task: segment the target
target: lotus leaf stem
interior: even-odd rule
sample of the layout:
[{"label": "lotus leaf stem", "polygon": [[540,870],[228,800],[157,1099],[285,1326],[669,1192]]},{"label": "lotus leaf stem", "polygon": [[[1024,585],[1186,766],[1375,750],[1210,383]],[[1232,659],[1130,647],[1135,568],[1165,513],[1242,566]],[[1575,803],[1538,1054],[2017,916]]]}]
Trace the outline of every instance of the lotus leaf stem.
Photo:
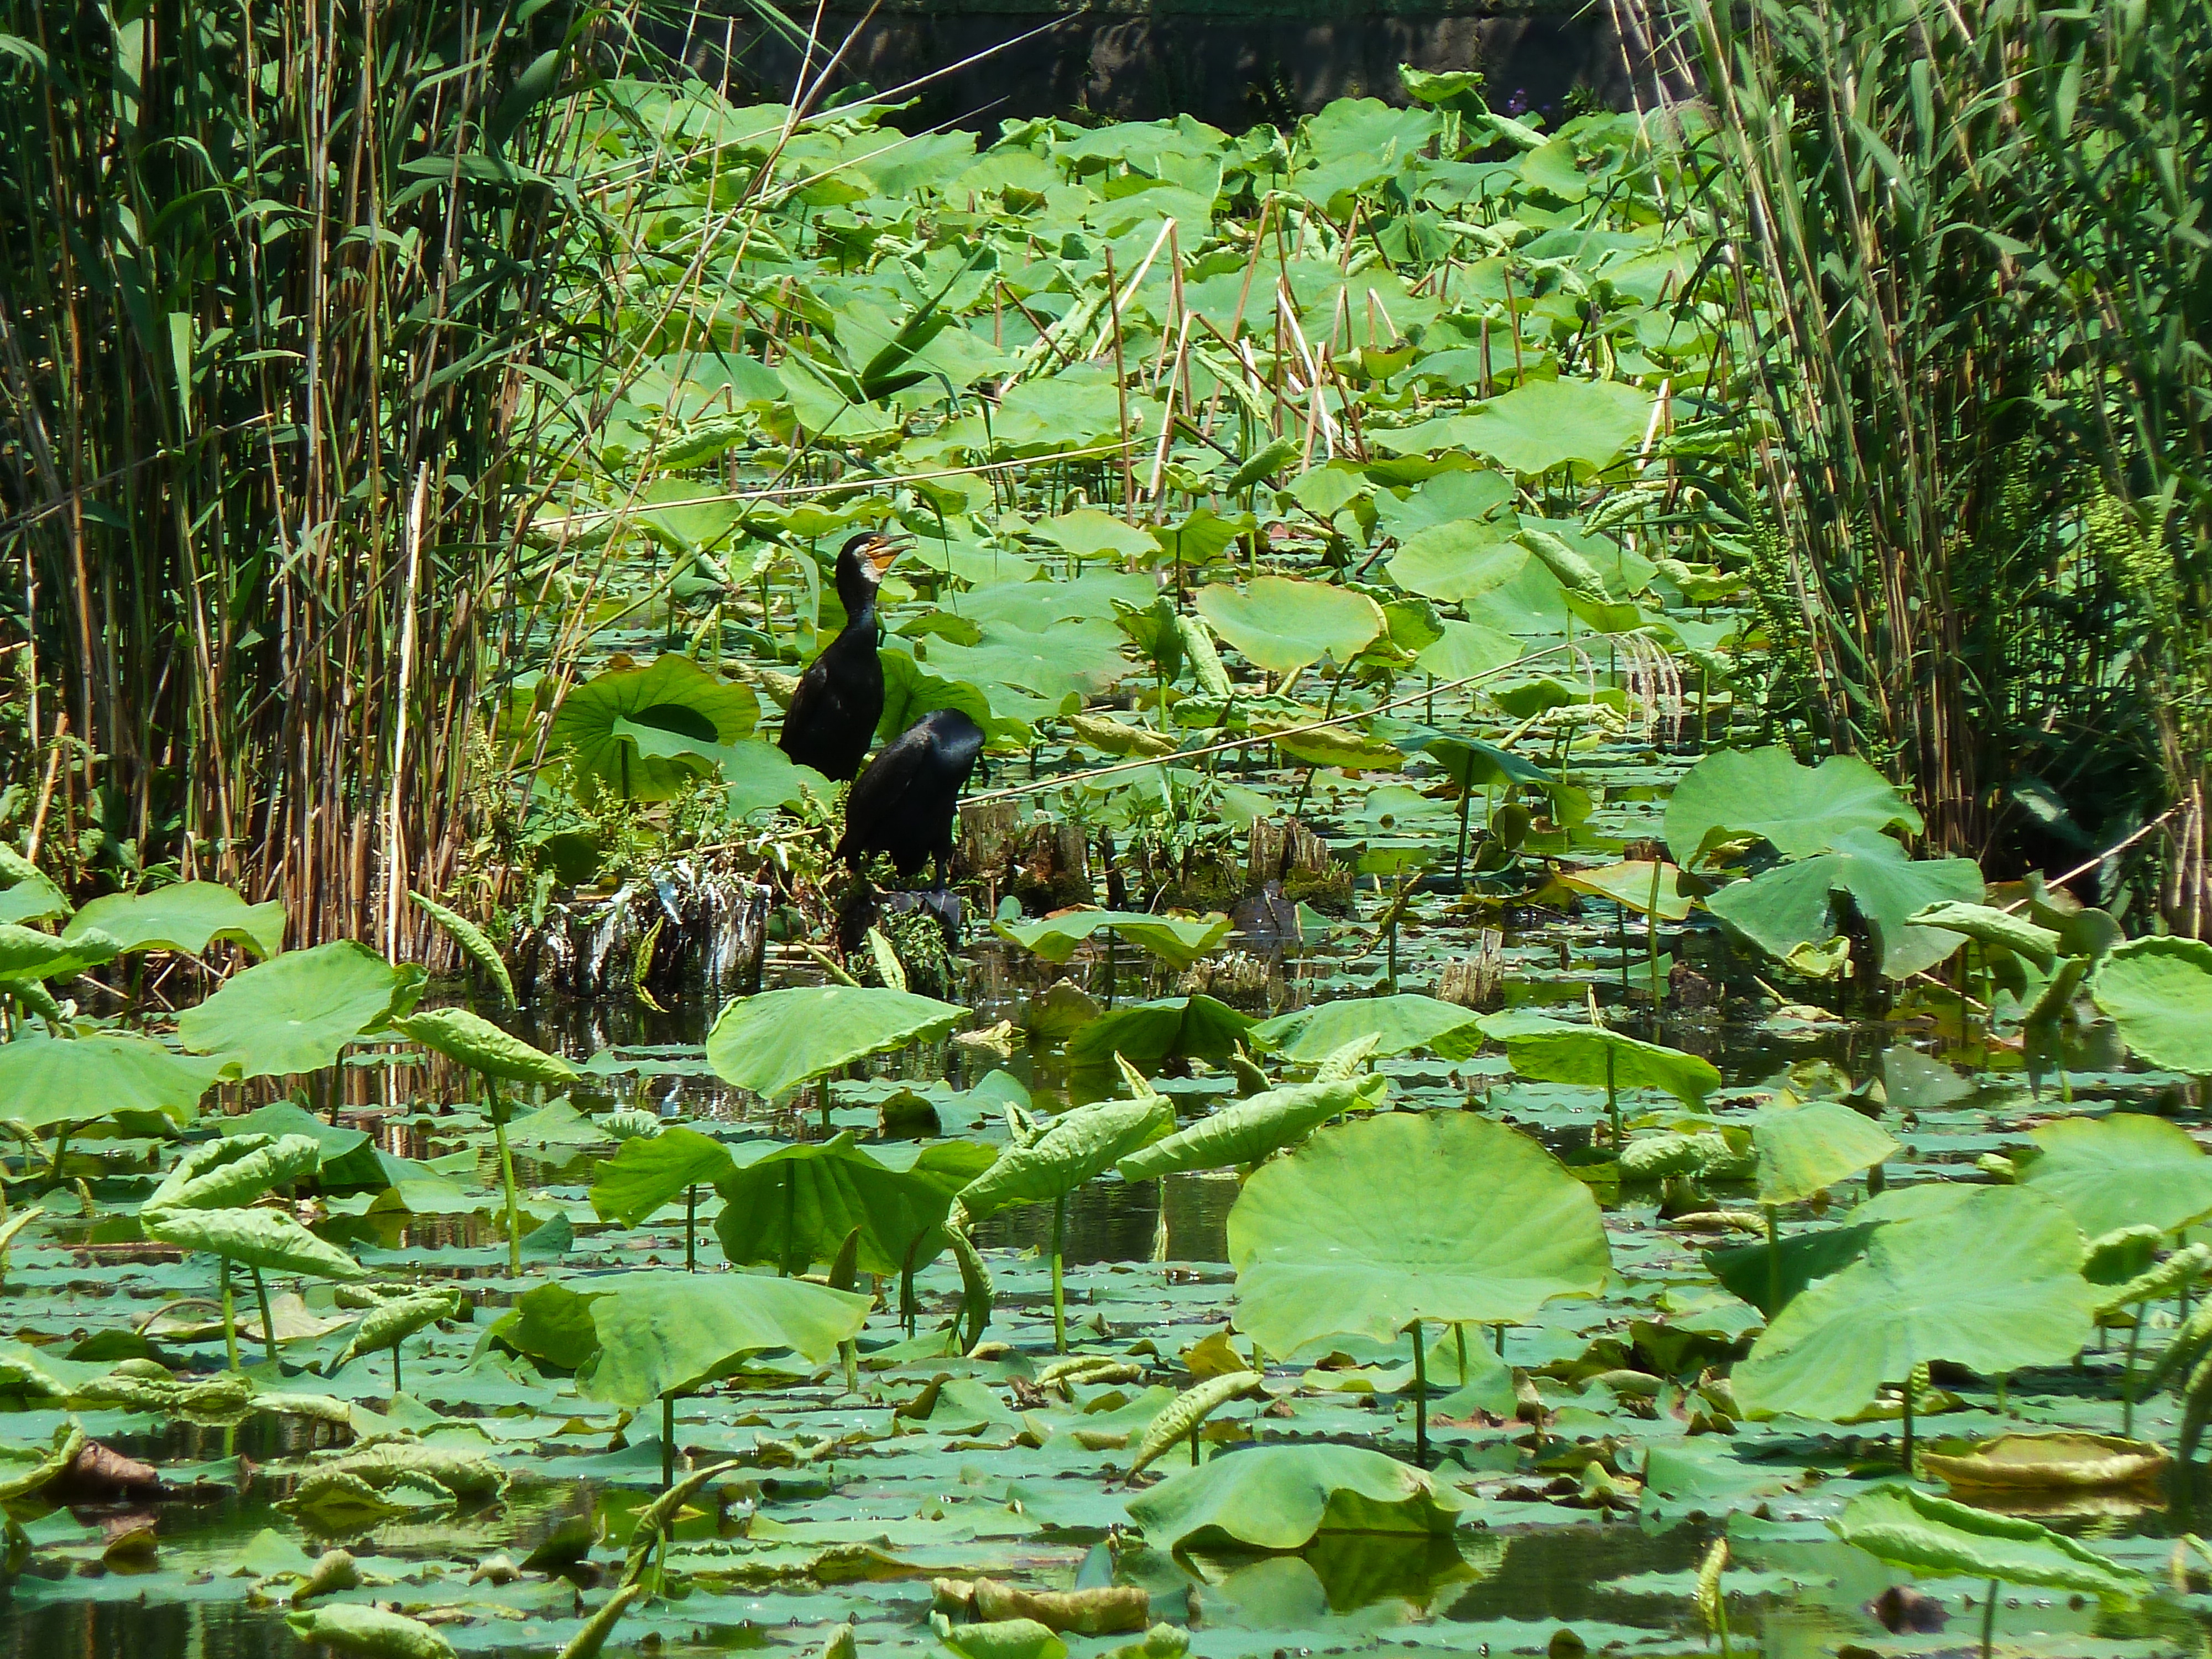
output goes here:
[{"label": "lotus leaf stem", "polygon": [[1460,1323],[1454,1326],[1460,1387],[1465,1388],[1468,1382],[1468,1352],[1465,1326]]},{"label": "lotus leaf stem", "polygon": [[1429,1461],[1429,1444],[1427,1418],[1427,1390],[1425,1347],[1421,1322],[1416,1319],[1411,1327],[1413,1352],[1413,1389],[1416,1413],[1416,1467],[1425,1470]]},{"label": "lotus leaf stem", "polygon": [[1981,1659],[1989,1659],[1992,1652],[1996,1612],[2000,1587],[1999,1581],[1990,1580],[1987,1589],[1981,1635]]},{"label": "lotus leaf stem", "polygon": [[220,1297],[228,1368],[234,1374],[240,1370],[236,1336],[230,1259],[222,1256],[220,1275]]},{"label": "lotus leaf stem", "polygon": [[1778,1230],[1778,1206],[1770,1203],[1762,1206],[1765,1219],[1767,1239],[1767,1288],[1768,1293],[1767,1318],[1770,1325],[1781,1314],[1783,1301],[1783,1279]]},{"label": "lotus leaf stem", "polygon": [[1051,1259],[1051,1283],[1055,1353],[1066,1353],[1064,1297],[1063,1267],[1067,1199],[1063,1194],[1054,1200]]},{"label": "lotus leaf stem", "polygon": [[520,1240],[513,1157],[506,1130],[507,1114],[494,1077],[488,1072],[483,1073],[487,1109],[492,1120],[501,1173],[511,1278],[521,1278]]},{"label": "lotus leaf stem", "polygon": [[260,1270],[258,1266],[249,1266],[249,1272],[261,1317],[266,1357],[272,1364],[277,1359],[276,1346],[270,1302]]},{"label": "lotus leaf stem", "polygon": [[400,1343],[395,1342],[392,1347],[392,1395],[395,1401],[402,1392],[402,1379]]},{"label": "lotus leaf stem", "polygon": [[1901,1443],[1900,1447],[1902,1468],[1908,1479],[1912,1478],[1914,1468],[1913,1429],[1913,1386],[1909,1370],[1902,1391]]},{"label": "lotus leaf stem", "polygon": [[1655,1041],[1658,1035],[1656,1024],[1662,1004],[1659,974],[1658,926],[1662,860],[1654,858],[1652,884],[1649,908],[1646,913],[1646,939],[1650,993],[1655,1024],[1653,1035]]},{"label": "lotus leaf stem", "polygon": [[2126,1353],[2123,1381],[2123,1437],[2132,1437],[2134,1415],[2136,1395],[2136,1361],[2142,1325],[2147,1314],[2147,1303],[2137,1303]]},{"label": "lotus leaf stem", "polygon": [[698,1186],[694,1182],[687,1188],[685,1224],[685,1271],[696,1272],[696,1212]]},{"label": "lotus leaf stem", "polygon": [[672,1487],[674,1481],[675,1404],[673,1392],[661,1395],[661,1463],[664,1491]]}]

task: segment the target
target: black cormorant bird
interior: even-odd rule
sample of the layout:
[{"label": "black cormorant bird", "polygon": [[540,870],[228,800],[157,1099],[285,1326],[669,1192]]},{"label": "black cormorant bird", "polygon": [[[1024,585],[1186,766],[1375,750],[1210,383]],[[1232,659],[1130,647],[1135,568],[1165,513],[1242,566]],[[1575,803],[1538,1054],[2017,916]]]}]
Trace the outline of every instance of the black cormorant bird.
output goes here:
[{"label": "black cormorant bird", "polygon": [[793,696],[779,741],[782,750],[794,763],[811,767],[831,780],[849,781],[859,773],[882,715],[885,686],[878,653],[877,590],[884,572],[897,554],[898,544],[880,532],[870,532],[853,537],[842,546],[836,562],[836,586],[848,617],[844,628],[805,672]]},{"label": "black cormorant bird", "polygon": [[876,756],[850,790],[846,804],[846,829],[835,853],[858,872],[871,853],[888,854],[902,877],[910,877],[934,859],[936,885],[943,888],[953,848],[953,829],[958,796],[981,757],[984,732],[969,716],[956,709],[942,708],[926,714]]}]

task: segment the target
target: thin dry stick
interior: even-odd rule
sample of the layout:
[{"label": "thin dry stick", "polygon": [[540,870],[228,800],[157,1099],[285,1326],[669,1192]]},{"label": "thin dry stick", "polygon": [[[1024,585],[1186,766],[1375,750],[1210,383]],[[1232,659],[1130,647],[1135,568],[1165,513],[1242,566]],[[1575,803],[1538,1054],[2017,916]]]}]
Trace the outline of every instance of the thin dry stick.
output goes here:
[{"label": "thin dry stick", "polygon": [[386,821],[385,946],[387,954],[396,957],[398,951],[402,896],[407,885],[404,865],[402,807],[408,741],[409,700],[416,645],[416,599],[430,470],[427,460],[419,467],[405,524],[407,565],[404,579],[397,704],[391,764],[391,781]]},{"label": "thin dry stick", "polygon": [[1120,318],[1120,306],[1116,293],[1111,246],[1105,250],[1104,261],[1115,365],[1119,423],[1120,461],[1124,487],[1124,514],[1126,521],[1134,524],[1136,498],[1126,374]]}]

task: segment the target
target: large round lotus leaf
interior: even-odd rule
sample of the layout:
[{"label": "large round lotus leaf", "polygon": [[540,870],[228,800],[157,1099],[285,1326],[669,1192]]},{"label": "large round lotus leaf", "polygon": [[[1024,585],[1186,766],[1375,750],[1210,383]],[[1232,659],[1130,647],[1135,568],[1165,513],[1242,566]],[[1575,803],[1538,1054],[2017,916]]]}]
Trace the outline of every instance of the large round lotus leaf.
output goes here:
[{"label": "large round lotus leaf", "polygon": [[142,1218],[163,1212],[190,1209],[210,1210],[248,1206],[276,1187],[311,1174],[319,1167],[322,1148],[313,1137],[295,1134],[271,1135],[256,1133],[229,1135],[188,1148],[142,1206]]},{"label": "large round lotus leaf", "polygon": [[1851,1108],[1832,1102],[1816,1102],[1794,1107],[1769,1107],[1758,1113],[1753,1123],[1759,1199],[1765,1203],[1781,1204],[1803,1200],[1891,1156],[1899,1146],[1887,1133]]},{"label": "large round lotus leaf", "polygon": [[717,1182],[723,1202],[714,1226],[726,1256],[735,1265],[769,1264],[794,1274],[835,1258],[856,1229],[856,1265],[865,1272],[887,1276],[921,1268],[946,1248],[943,1226],[955,1194],[992,1165],[993,1149],[967,1141],[939,1142],[923,1150],[908,1170],[891,1169],[860,1147],[848,1131],[826,1142],[781,1146],[728,1170]]},{"label": "large round lotus leaf", "polygon": [[1009,1146],[991,1165],[960,1192],[959,1200],[970,1216],[979,1218],[997,1210],[1058,1199],[1175,1127],[1173,1105],[1156,1095],[1143,1099],[1115,1101],[1073,1108],[1054,1119],[1042,1133],[1025,1146]]},{"label": "large round lotus leaf", "polygon": [[544,1052],[469,1011],[453,1007],[421,1011],[390,1022],[394,1030],[471,1069],[501,1080],[559,1086],[573,1080],[578,1069],[568,1060]]},{"label": "large round lotus leaf", "polygon": [[692,1186],[709,1186],[734,1171],[736,1165],[730,1149],[721,1142],[688,1127],[675,1125],[652,1134],[635,1135],[624,1141],[614,1157],[599,1164],[588,1196],[597,1216],[632,1228]]},{"label": "large round lotus leaf", "polygon": [[1276,576],[1256,577],[1242,592],[1229,583],[1208,584],[1196,595],[1195,606],[1208,624],[1255,665],[1276,674],[1287,674],[1326,657],[1345,664],[1383,631],[1386,621],[1379,606],[1365,594],[1328,584]]},{"label": "large round lotus leaf", "polygon": [[1320,1442],[1297,1445],[1266,1445],[1223,1455],[1171,1477],[1128,1503],[1128,1513],[1152,1547],[1167,1551],[1209,1546],[1292,1552],[1327,1531],[1444,1534],[1455,1528],[1462,1503],[1458,1494],[1423,1472],[1374,1450]]},{"label": "large round lotus leaf", "polygon": [[1984,890],[1982,872],[1971,858],[1913,860],[1894,840],[1876,831],[1860,827],[1838,835],[1834,850],[1767,869],[1750,880],[1725,885],[1707,901],[1711,912],[1765,952],[1781,960],[1804,946],[1820,947],[1841,932],[1841,905],[1846,900],[1866,923],[1884,976],[1900,980],[1929,967],[1957,951],[1962,936],[1911,922],[1911,917],[1942,901],[1977,901]]},{"label": "large round lotus leaf", "polygon": [[199,956],[216,939],[236,943],[259,958],[273,956],[282,949],[287,915],[281,900],[250,905],[232,888],[214,883],[188,881],[147,891],[102,896],[87,903],[64,929],[63,937],[70,940],[93,931],[115,939],[123,951],[164,950]]},{"label": "large round lotus leaf", "polygon": [[1071,959],[1079,944],[1108,928],[1176,969],[1187,969],[1217,945],[1233,926],[1228,915],[1217,912],[1199,917],[1078,908],[1026,923],[996,922],[994,931],[1049,962],[1061,964]]},{"label": "large round lotus leaf", "polygon": [[656,728],[709,744],[731,744],[750,733],[758,718],[758,698],[744,684],[725,683],[684,655],[664,654],[648,666],[611,669],[572,689],[563,700],[550,727],[550,744],[568,752],[577,777],[593,780],[621,798],[647,801],[667,799],[684,790],[705,769],[699,763],[678,757],[641,755],[631,728]]},{"label": "large round lotus leaf", "polygon": [[591,1311],[599,1350],[578,1374],[577,1386],[585,1397],[633,1407],[646,1407],[665,1394],[684,1392],[735,1369],[749,1354],[787,1349],[813,1364],[829,1362],[841,1344],[858,1335],[871,1304],[868,1297],[798,1279],[743,1273],[641,1271],[584,1281],[578,1288],[592,1296]]},{"label": "large round lotus leaf", "polygon": [[[1392,580],[1402,589],[1444,603],[1461,603],[1504,585],[1518,574],[1531,556],[1527,549],[1510,538],[1514,526],[1481,520],[1461,520],[1428,527],[1412,535],[1385,567]],[[1517,649],[1504,659],[1510,661],[1518,655]]]},{"label": "large round lotus leaf", "polygon": [[345,1280],[368,1277],[368,1271],[339,1248],[315,1236],[287,1212],[265,1208],[173,1209],[141,1214],[145,1236],[184,1249],[211,1252],[239,1265],[274,1272]]},{"label": "large round lotus leaf", "polygon": [[1878,832],[1896,828],[1917,836],[1925,826],[1920,816],[1890,782],[1865,762],[1850,756],[1831,756],[1814,768],[1802,767],[1786,748],[1772,746],[1754,750],[1723,750],[1705,757],[1680,779],[1669,801],[1664,825],[1668,845],[1678,863],[1691,866],[1713,842],[1743,836],[1762,836],[1786,858],[1805,857],[1836,847],[1839,836],[1854,829]]},{"label": "large round lotus leaf", "polygon": [[1923,1576],[1987,1579],[2103,1595],[2133,1597],[2148,1588],[2141,1575],[2107,1559],[2085,1545],[2025,1518],[1993,1514],[1893,1482],[1879,1486],[1854,1498],[1830,1525],[1842,1540],[1886,1563]]},{"label": "large round lotus leaf", "polygon": [[1556,1296],[1595,1294],[1609,1274],[1609,1254],[1598,1208],[1589,1189],[1536,1142],[1501,1124],[1468,1114],[1442,1113],[1386,1115],[1318,1132],[1297,1152],[1262,1166],[1247,1183],[1228,1216],[1228,1252],[1237,1275],[1236,1321],[1271,1354],[1287,1354],[1322,1336],[1349,1334],[1386,1341],[1415,1322],[1517,1323]]},{"label": "large round lotus leaf", "polygon": [[88,929],[66,939],[16,923],[0,923],[0,981],[30,981],[70,977],[112,960],[123,949],[119,942],[103,933]]},{"label": "large round lotus leaf", "polygon": [[1376,1074],[1277,1088],[1229,1103],[1205,1118],[1119,1158],[1115,1168],[1125,1181],[1142,1180],[1178,1172],[1257,1164],[1274,1151],[1296,1143],[1329,1119],[1352,1110],[1373,1111],[1388,1104],[1389,1080]]},{"label": "large round lotus leaf", "polygon": [[1876,1230],[1863,1258],[1792,1299],[1732,1374],[1736,1399],[1754,1417],[1785,1413],[1832,1420],[1850,1416],[1871,1404],[1884,1384],[1903,1382],[1921,1362],[1948,1361],[1990,1376],[2069,1359],[2094,1329],[2093,1312],[2103,1292],[2081,1277],[2083,1243],[2078,1226],[2060,1206],[2022,1188],[1980,1189],[1938,1216],[1886,1224]]},{"label": "large round lotus leaf", "polygon": [[1479,1050],[1483,1039],[1477,1012],[1424,994],[1400,994],[1374,998],[1346,998],[1319,1004],[1261,1023],[1249,1035],[1253,1045],[1299,1064],[1316,1062],[1348,1042],[1374,1033],[1377,1039],[1373,1055],[1387,1057],[1425,1048],[1446,1059],[1464,1059]]},{"label": "large round lotus leaf", "polygon": [[1640,439],[1650,423],[1654,395],[1621,382],[1573,378],[1528,380],[1477,406],[1474,416],[1463,422],[1466,447],[1526,476],[1539,474],[1571,461],[1601,468]]},{"label": "large round lotus leaf", "polygon": [[186,1049],[235,1059],[244,1078],[310,1072],[333,1064],[347,1043],[386,1024],[396,999],[417,981],[358,942],[340,941],[275,957],[231,978],[204,1000],[179,1017],[179,1037]]},{"label": "large round lotus leaf", "polygon": [[969,1012],[961,1006],[886,988],[832,985],[780,989],[733,1000],[724,1008],[707,1037],[707,1060],[723,1080],[772,1099],[869,1055],[944,1034],[962,1021]]},{"label": "large round lotus leaf", "polygon": [[2212,943],[2171,937],[2148,937],[2116,946],[2101,964],[2093,985],[2093,998],[2134,1053],[2150,1065],[2197,1076],[2212,1076]]},{"label": "large round lotus leaf", "polygon": [[182,1124],[191,1121],[200,1098],[226,1069],[226,1061],[182,1056],[147,1038],[118,1032],[70,1039],[37,1039],[27,1036],[0,1046],[0,1121],[13,1120],[36,1131],[55,1124],[89,1121],[123,1110],[161,1113]]},{"label": "large round lotus leaf", "polygon": [[2164,1119],[2137,1113],[2118,1113],[2103,1120],[2072,1119],[2054,1122],[2032,1133],[2037,1151],[2023,1159],[2022,1184],[2063,1206],[2090,1239],[2142,1224],[2170,1232],[2212,1215],[2212,1159],[2186,1131]]},{"label": "large round lotus leaf", "polygon": [[1627,1089],[1660,1089],[1691,1104],[1699,1103],[1721,1084],[1719,1071],[1701,1057],[1626,1036],[1607,1028],[1516,1014],[1485,1017],[1483,1030],[1506,1047],[1510,1063],[1520,1074],[1535,1080]]}]

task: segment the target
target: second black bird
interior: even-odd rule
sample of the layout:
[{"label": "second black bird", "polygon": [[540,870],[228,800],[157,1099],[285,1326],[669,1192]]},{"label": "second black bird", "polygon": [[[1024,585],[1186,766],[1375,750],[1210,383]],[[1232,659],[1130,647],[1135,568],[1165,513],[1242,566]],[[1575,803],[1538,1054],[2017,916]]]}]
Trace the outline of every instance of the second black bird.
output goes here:
[{"label": "second black bird", "polygon": [[783,750],[794,763],[811,767],[831,780],[852,780],[859,771],[882,715],[885,686],[878,652],[877,592],[883,574],[897,554],[897,544],[888,536],[872,532],[855,536],[844,544],[836,561],[836,586],[847,614],[845,627],[803,674],[793,696],[779,741]]},{"label": "second black bird", "polygon": [[902,877],[910,877],[933,859],[936,885],[943,888],[953,848],[953,827],[959,795],[981,757],[985,734],[973,719],[956,709],[944,708],[926,714],[876,756],[848,793],[845,832],[835,853],[857,872],[872,853],[886,854]]}]

